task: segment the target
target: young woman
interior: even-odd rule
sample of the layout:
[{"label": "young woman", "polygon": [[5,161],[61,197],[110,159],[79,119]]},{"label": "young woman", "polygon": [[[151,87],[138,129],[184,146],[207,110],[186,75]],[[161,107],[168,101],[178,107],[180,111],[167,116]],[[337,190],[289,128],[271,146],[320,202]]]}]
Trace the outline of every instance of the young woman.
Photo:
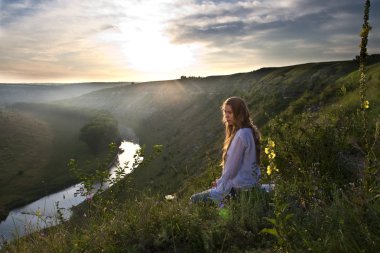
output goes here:
[{"label": "young woman", "polygon": [[191,202],[208,201],[212,201],[219,203],[231,192],[254,187],[258,182],[260,175],[260,134],[256,126],[252,122],[248,109],[245,103],[241,98],[235,97],[230,97],[222,104],[223,118],[223,122],[225,125],[225,139],[223,149],[222,161],[221,164],[223,168],[222,176],[212,183],[212,188],[203,192],[195,194],[191,197]]}]

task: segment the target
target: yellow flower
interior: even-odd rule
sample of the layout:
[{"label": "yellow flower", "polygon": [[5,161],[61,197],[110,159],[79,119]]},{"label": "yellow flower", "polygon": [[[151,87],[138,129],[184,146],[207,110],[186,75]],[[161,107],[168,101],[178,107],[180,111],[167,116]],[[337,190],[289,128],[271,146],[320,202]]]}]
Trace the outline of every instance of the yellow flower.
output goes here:
[{"label": "yellow flower", "polygon": [[268,155],[269,159],[274,159],[276,157],[276,153],[275,155],[274,151],[273,151]]},{"label": "yellow flower", "polygon": [[272,169],[269,164],[267,167],[267,174],[270,175],[272,174]]},{"label": "yellow flower", "polygon": [[270,149],[269,148],[265,148],[265,153],[268,154],[270,153]]},{"label": "yellow flower", "polygon": [[275,142],[271,140],[270,139],[268,143],[269,147],[275,148],[273,147],[275,147]]},{"label": "yellow flower", "polygon": [[362,105],[364,109],[368,109],[369,107],[369,102],[370,101],[366,100],[362,103],[364,104]]},{"label": "yellow flower", "polygon": [[277,172],[279,172],[279,170],[276,165],[274,165],[273,170]]}]

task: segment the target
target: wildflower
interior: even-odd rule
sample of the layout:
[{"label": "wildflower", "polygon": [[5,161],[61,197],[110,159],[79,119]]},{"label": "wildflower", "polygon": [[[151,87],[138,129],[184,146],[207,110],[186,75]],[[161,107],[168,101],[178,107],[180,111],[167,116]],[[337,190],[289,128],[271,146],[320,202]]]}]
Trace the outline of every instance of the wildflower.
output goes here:
[{"label": "wildflower", "polygon": [[272,174],[272,169],[270,165],[268,165],[267,168],[267,174],[270,175]]},{"label": "wildflower", "polygon": [[275,146],[275,142],[271,140],[270,139],[268,143],[269,147],[274,148]]},{"label": "wildflower", "polygon": [[367,100],[365,100],[362,105],[362,106],[364,109],[368,109],[369,107],[369,101]]},{"label": "wildflower", "polygon": [[273,159],[277,156],[276,155],[273,151],[267,156],[271,159]]},{"label": "wildflower", "polygon": [[93,194],[89,193],[91,194],[86,195],[86,201],[88,202],[92,202],[93,196]]},{"label": "wildflower", "polygon": [[269,148],[265,148],[265,153],[268,154],[270,153],[270,149]]},{"label": "wildflower", "polygon": [[175,197],[176,196],[170,195],[166,195],[165,198],[167,200],[173,200]]}]

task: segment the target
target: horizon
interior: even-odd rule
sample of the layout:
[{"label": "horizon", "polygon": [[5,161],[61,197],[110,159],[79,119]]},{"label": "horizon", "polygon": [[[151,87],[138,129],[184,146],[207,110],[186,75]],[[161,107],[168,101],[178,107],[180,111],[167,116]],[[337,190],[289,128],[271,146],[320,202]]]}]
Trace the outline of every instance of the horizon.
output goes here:
[{"label": "horizon", "polygon": [[[0,47],[0,83],[15,84],[57,84],[103,82],[147,82],[179,79],[182,76],[221,76],[249,72],[263,68],[289,66],[316,62],[343,61],[353,59],[359,52],[360,31],[362,24],[363,2],[329,1],[314,3],[304,0],[273,1],[177,0],[171,1],[167,0],[119,1],[78,1],[70,2],[39,0],[1,0],[0,5],[0,36],[2,40]],[[380,29],[374,25],[380,23],[380,1],[376,0],[371,3],[370,22],[372,29],[369,36],[368,53],[373,54],[380,52]]]},{"label": "horizon", "polygon": [[[120,81],[94,81],[72,82],[28,82],[30,83],[24,82],[25,83],[17,82],[0,82],[0,85],[36,85],[63,85],[74,84],[107,83],[127,83],[134,84],[154,82],[160,82],[180,80],[181,76],[180,77],[171,79],[154,80],[140,81],[141,82],[135,81],[122,80]],[[274,66],[266,67],[266,66],[256,69],[250,71],[242,72],[231,73],[218,75],[213,75],[213,74],[206,76],[196,76],[198,75],[190,76],[185,76],[188,78],[193,78],[191,77],[200,78],[206,78],[213,77],[226,76],[238,74],[242,74],[252,72],[258,71],[262,69],[273,68],[279,68],[295,66],[307,64],[315,64],[329,62],[342,62],[354,60],[354,57],[353,59],[341,60],[322,61],[318,62],[304,62],[296,64],[279,66]],[[380,56],[380,53],[375,53],[373,54],[367,56],[377,55],[375,56]]]}]

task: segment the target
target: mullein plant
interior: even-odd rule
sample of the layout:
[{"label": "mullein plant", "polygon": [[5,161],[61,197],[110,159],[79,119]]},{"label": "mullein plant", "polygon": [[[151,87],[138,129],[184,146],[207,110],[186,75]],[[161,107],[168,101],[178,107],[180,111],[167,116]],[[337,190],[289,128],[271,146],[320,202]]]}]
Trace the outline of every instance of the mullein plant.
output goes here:
[{"label": "mullein plant", "polygon": [[273,172],[279,172],[279,171],[275,163],[275,159],[276,155],[275,150],[275,142],[269,138],[268,143],[265,149],[265,153],[268,157],[269,164],[267,167],[267,168],[266,172],[268,176],[271,176]]},{"label": "mullein plant", "polygon": [[363,133],[362,139],[364,143],[365,163],[366,161],[364,173],[363,184],[365,191],[369,193],[376,193],[375,189],[377,184],[376,176],[378,173],[379,165],[377,161],[376,155],[374,151],[375,145],[379,137],[379,133],[380,121],[375,124],[374,138],[372,139],[369,133],[370,126],[369,123],[369,116],[370,102],[367,97],[367,91],[366,60],[368,55],[367,52],[368,37],[371,27],[369,21],[370,0],[366,0],[364,10],[364,20],[361,31],[360,35],[361,39],[360,47],[359,64],[359,75],[360,77],[359,82],[360,104],[360,108],[359,112],[362,119]]},{"label": "mullein plant", "polygon": [[360,49],[359,62],[359,72],[360,76],[359,85],[360,91],[359,89],[360,95],[361,108],[364,112],[365,111],[370,108],[369,107],[369,102],[366,97],[367,86],[366,81],[366,69],[365,65],[366,63],[367,53],[368,35],[371,29],[371,27],[368,21],[369,19],[369,15],[370,1],[366,0],[365,4],[364,13],[364,21],[360,35],[361,37]]},{"label": "mullein plant", "polygon": [[269,163],[266,168],[266,173],[272,182],[275,186],[274,191],[274,218],[266,217],[263,218],[273,226],[270,228],[265,228],[261,230],[261,233],[267,234],[271,234],[277,238],[280,249],[289,249],[289,237],[293,231],[290,228],[291,221],[294,215],[289,211],[289,204],[285,201],[283,201],[282,197],[278,194],[280,190],[277,186],[282,183],[280,178],[279,171],[275,162],[276,154],[275,150],[276,144],[274,140],[268,137],[268,141],[264,151],[267,157]]}]

